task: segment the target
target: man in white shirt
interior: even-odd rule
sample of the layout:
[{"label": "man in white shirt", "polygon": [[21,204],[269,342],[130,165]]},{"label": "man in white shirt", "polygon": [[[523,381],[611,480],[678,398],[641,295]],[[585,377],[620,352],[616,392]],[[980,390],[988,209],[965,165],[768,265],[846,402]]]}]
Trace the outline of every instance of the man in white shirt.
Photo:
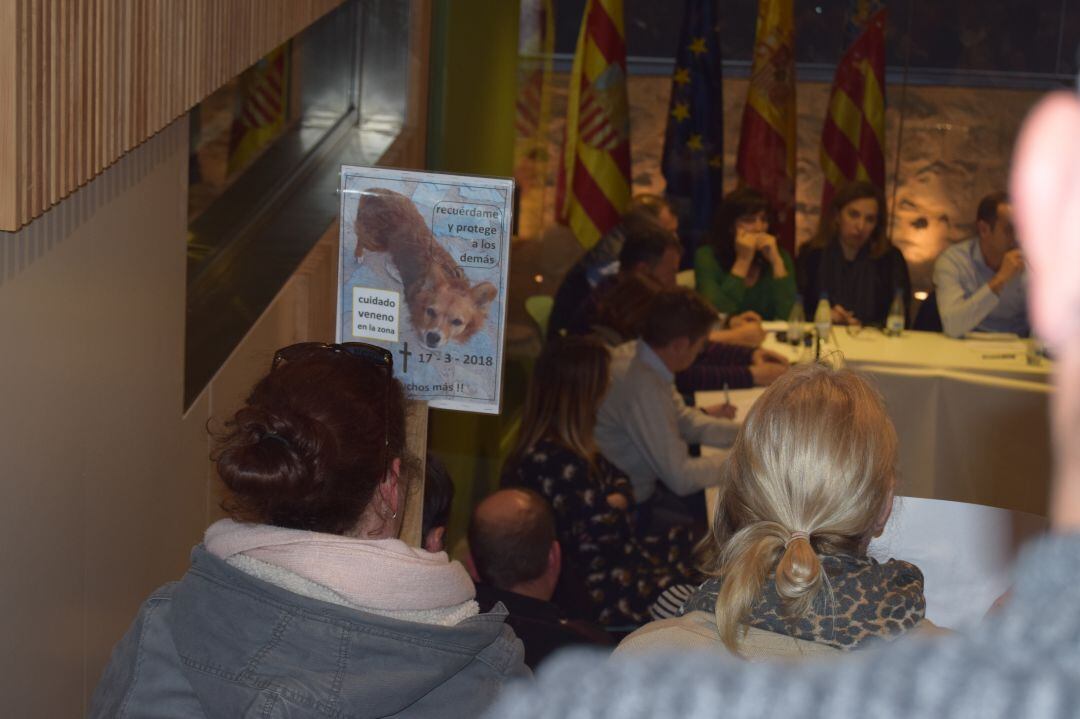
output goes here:
[{"label": "man in white shirt", "polygon": [[934,266],[934,282],[938,307],[944,331],[948,336],[959,337],[970,331],[1009,332],[1024,336],[1029,334],[1026,299],[1027,283],[1021,251],[1017,247],[1012,221],[1012,211],[1006,192],[995,192],[983,198],[979,203],[976,221],[977,237],[953,245],[939,256]]},{"label": "man in white shirt", "polygon": [[734,408],[724,404],[703,409],[688,408],[674,387],[674,374],[690,366],[705,345],[716,315],[712,307],[692,290],[676,286],[659,294],[651,307],[642,338],[619,346],[612,353],[610,386],[598,413],[595,436],[603,454],[630,477],[638,503],[645,502],[653,496],[658,479],[678,496],[685,496],[717,483],[719,466],[726,460],[726,452],[697,457],[689,457],[688,444],[702,444],[724,448],[731,447],[739,426],[733,422]]}]

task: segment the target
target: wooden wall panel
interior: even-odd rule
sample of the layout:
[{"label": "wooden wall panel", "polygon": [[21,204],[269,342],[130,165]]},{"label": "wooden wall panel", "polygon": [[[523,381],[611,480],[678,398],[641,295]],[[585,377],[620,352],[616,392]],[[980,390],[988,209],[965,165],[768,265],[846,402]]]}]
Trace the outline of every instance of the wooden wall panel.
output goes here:
[{"label": "wooden wall panel", "polygon": [[22,28],[20,24],[19,11],[23,9],[15,2],[0,3],[0,108],[7,106],[8,110],[0,109],[0,217],[12,216],[15,212],[15,198],[13,190],[22,160],[16,140],[19,136],[19,114],[13,111],[13,100],[22,82],[20,75],[23,48],[16,43],[16,38],[20,36]]},{"label": "wooden wall panel", "polygon": [[6,108],[0,114],[0,230],[15,231],[160,130],[253,62],[346,0],[11,0],[0,1],[0,107]]}]

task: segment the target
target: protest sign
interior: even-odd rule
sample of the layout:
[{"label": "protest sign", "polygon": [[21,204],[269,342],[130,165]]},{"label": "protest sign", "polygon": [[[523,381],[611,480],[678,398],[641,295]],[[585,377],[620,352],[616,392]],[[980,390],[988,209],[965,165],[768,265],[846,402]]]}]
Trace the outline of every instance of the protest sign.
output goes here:
[{"label": "protest sign", "polygon": [[513,180],[387,169],[343,166],[341,176],[341,215],[337,330],[338,342],[358,341],[381,345],[394,352],[395,374],[403,383],[410,398],[425,401],[434,407],[489,413],[499,413],[513,189]]}]

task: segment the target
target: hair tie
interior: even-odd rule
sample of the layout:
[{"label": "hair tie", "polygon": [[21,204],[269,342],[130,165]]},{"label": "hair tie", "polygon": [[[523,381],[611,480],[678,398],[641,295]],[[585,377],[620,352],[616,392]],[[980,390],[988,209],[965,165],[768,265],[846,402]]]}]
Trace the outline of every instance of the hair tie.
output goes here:
[{"label": "hair tie", "polygon": [[804,531],[792,531],[789,536],[789,537],[784,543],[784,547],[787,548],[790,543],[799,538],[805,539],[809,543],[810,534]]}]

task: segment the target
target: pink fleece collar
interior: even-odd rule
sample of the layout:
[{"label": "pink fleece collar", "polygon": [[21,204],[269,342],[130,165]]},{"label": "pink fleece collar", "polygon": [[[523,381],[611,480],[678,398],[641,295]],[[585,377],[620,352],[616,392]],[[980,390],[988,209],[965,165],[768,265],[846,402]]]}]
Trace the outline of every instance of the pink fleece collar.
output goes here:
[{"label": "pink fleece collar", "polygon": [[475,597],[475,587],[460,562],[451,561],[445,552],[432,553],[410,546],[398,539],[365,540],[348,537],[255,524],[245,524],[224,518],[206,529],[204,542],[209,552],[224,560],[241,554],[284,569],[331,589],[357,605],[382,610],[428,610],[458,605]]}]

